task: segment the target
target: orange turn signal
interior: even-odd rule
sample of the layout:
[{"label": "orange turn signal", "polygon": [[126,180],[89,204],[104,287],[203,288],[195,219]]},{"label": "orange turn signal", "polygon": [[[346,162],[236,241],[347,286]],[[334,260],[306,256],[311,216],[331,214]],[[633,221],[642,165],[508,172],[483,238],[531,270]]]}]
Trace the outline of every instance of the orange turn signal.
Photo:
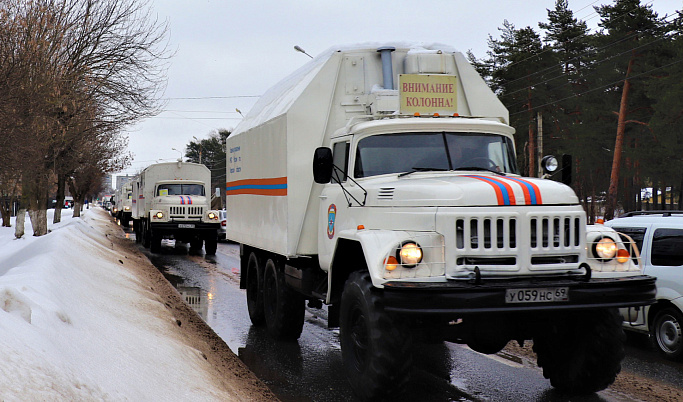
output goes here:
[{"label": "orange turn signal", "polygon": [[624,249],[618,249],[616,258],[619,263],[624,263],[628,261],[630,257],[628,250]]},{"label": "orange turn signal", "polygon": [[389,256],[384,262],[386,270],[391,271],[395,270],[398,266],[399,264],[397,258],[393,256]]},{"label": "orange turn signal", "polygon": [[364,225],[358,225],[357,228],[357,230],[363,230],[365,229]]},{"label": "orange turn signal", "polygon": [[596,224],[604,224],[604,220],[602,219],[597,219],[596,222]]},{"label": "orange turn signal", "polygon": [[415,112],[414,115],[416,117],[420,117],[420,113],[419,112]]}]

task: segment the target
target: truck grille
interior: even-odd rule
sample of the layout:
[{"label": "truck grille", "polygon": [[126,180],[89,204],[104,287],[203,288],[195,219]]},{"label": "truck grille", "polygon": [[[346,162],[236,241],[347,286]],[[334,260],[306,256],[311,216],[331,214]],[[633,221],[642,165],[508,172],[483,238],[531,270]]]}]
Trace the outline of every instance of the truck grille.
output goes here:
[{"label": "truck grille", "polygon": [[204,212],[204,208],[200,206],[170,206],[169,209],[169,215],[171,219],[201,219]]},{"label": "truck grille", "polygon": [[455,224],[455,270],[449,270],[453,276],[460,276],[473,271],[476,266],[483,272],[520,272],[525,271],[529,273],[543,271],[549,272],[577,269],[585,244],[585,219],[581,212],[573,211],[549,216],[541,212],[488,214],[484,217],[479,214],[455,218]]}]

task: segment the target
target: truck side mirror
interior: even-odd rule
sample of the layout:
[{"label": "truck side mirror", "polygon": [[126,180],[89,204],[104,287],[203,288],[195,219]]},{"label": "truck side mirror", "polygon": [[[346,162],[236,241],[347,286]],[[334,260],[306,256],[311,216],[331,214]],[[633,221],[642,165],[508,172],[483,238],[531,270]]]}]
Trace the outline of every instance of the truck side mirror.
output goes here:
[{"label": "truck side mirror", "polygon": [[332,150],[327,147],[320,147],[315,150],[313,161],[313,172],[315,183],[322,184],[329,183],[331,179],[333,170],[333,163]]}]

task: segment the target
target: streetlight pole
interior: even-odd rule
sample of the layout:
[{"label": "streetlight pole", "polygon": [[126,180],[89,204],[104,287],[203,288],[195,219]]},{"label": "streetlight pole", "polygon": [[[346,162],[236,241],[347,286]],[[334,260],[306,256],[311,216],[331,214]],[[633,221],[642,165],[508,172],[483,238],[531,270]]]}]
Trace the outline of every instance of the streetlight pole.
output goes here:
[{"label": "streetlight pole", "polygon": [[202,144],[200,140],[195,137],[197,136],[193,136],[193,138],[197,143],[199,146],[199,164],[203,163],[202,162]]},{"label": "streetlight pole", "polygon": [[182,155],[183,155],[181,151],[175,148],[173,148],[171,149],[180,153],[180,156],[178,160],[181,161],[182,161]]}]

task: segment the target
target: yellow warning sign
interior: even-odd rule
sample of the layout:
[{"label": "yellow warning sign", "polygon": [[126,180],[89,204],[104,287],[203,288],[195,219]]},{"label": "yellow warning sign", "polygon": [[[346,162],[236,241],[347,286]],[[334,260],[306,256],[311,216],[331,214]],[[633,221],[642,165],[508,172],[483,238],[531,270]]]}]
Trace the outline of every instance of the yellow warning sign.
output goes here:
[{"label": "yellow warning sign", "polygon": [[449,115],[457,112],[457,79],[455,75],[411,74],[399,74],[400,110],[401,114],[412,114],[416,113],[425,114],[432,114],[436,113]]}]

